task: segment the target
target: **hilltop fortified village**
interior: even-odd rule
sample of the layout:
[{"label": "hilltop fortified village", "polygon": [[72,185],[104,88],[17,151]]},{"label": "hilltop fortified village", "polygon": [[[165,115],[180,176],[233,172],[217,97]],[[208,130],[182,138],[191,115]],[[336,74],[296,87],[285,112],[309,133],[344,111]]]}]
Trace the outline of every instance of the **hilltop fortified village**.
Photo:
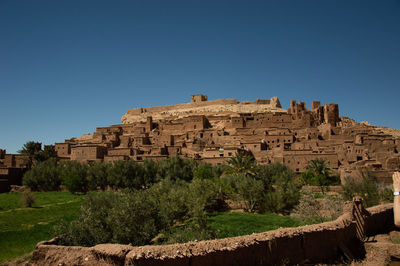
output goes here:
[{"label": "hilltop fortified village", "polygon": [[[122,124],[98,128],[94,133],[56,143],[55,148],[59,157],[65,160],[92,161],[104,161],[108,162],[131,159],[140,162],[146,159],[160,160],[169,156],[177,155],[203,162],[218,164],[224,163],[239,150],[246,150],[251,152],[258,162],[267,164],[277,162],[285,164],[298,173],[304,171],[308,161],[317,158],[322,158],[329,161],[330,167],[340,173],[343,183],[345,176],[356,176],[361,169],[371,171],[377,177],[379,182],[390,184],[393,171],[400,170],[400,138],[392,134],[387,130],[364,123],[359,124],[348,118],[340,117],[338,104],[328,104],[322,105],[317,101],[311,102],[311,108],[307,109],[305,103],[292,100],[288,109],[283,109],[278,98],[239,102],[235,99],[222,99],[209,101],[205,95],[192,95],[190,103],[165,106],[130,109],[121,118]],[[0,174],[5,175],[21,167],[21,155],[6,154],[3,149],[0,153]]]}]

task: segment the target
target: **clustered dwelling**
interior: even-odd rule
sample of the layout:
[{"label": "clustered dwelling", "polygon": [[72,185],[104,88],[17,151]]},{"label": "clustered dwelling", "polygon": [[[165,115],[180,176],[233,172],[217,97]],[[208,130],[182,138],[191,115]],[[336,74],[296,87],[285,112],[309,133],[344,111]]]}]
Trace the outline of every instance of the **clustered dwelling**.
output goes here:
[{"label": "clustered dwelling", "polygon": [[190,103],[165,106],[131,109],[122,117],[122,124],[98,128],[94,133],[56,143],[55,148],[59,157],[65,160],[92,161],[103,161],[108,162],[131,159],[140,162],[146,159],[158,160],[175,155],[213,164],[223,164],[239,150],[251,151],[258,162],[267,164],[277,162],[285,164],[298,173],[303,172],[310,159],[321,158],[327,160],[331,168],[340,172],[342,183],[346,176],[355,175],[361,169],[372,171],[380,182],[390,184],[392,172],[400,170],[400,138],[390,133],[389,129],[375,127],[365,123],[357,123],[347,117],[339,117],[339,109],[337,104],[328,104],[322,105],[317,101],[311,102],[311,110],[307,109],[305,103],[292,100],[288,109],[283,109],[277,97],[269,99],[259,99],[253,102],[247,101],[239,102],[235,99],[222,99],[209,101],[205,95],[192,95]]},{"label": "clustered dwelling", "polygon": [[22,180],[23,173],[24,173],[27,167],[27,159],[28,159],[26,155],[18,154],[7,154],[5,149],[0,149],[0,193],[5,192],[9,190],[10,185],[17,185],[21,184]]}]

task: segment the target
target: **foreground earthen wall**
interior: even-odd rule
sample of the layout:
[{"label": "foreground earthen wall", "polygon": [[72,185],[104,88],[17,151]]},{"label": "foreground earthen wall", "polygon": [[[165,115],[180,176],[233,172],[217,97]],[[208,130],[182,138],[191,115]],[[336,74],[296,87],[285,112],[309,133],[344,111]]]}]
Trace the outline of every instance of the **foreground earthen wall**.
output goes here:
[{"label": "foreground earthen wall", "polygon": [[[70,247],[54,245],[56,240],[39,243],[33,253],[33,262],[38,265],[76,264],[81,265],[91,265],[95,264],[110,265],[134,265],[139,266],[162,265],[267,265],[329,262],[337,258],[344,249],[351,252],[360,242],[356,237],[356,226],[352,219],[351,213],[345,213],[335,221],[314,225],[292,228],[287,228],[245,236],[213,240],[161,246],[146,246],[134,247],[126,245],[108,244],[103,244],[92,247]],[[365,217],[365,229],[367,236],[391,230],[393,226],[393,204],[385,204],[368,209],[369,214]]]}]

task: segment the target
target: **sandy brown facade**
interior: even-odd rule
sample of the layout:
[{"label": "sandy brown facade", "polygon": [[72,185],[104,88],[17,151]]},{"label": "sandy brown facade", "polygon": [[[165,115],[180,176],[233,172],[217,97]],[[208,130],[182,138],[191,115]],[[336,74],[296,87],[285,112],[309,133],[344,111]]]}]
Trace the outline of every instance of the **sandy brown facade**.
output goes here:
[{"label": "sandy brown facade", "polygon": [[316,101],[312,102],[311,109],[307,109],[305,103],[292,100],[288,109],[282,109],[278,98],[260,99],[253,102],[239,102],[234,99],[225,99],[209,101],[205,95],[192,95],[190,103],[166,106],[131,109],[122,117],[122,124],[99,128],[93,133],[54,144],[60,158],[81,161],[112,161],[130,158],[138,162],[148,159],[158,160],[176,155],[214,164],[224,163],[239,150],[247,150],[252,152],[258,162],[267,164],[275,162],[282,162],[298,173],[304,171],[308,161],[318,157],[329,161],[331,168],[338,170],[343,178],[350,175],[355,175],[362,169],[373,171],[382,183],[389,183],[392,172],[400,169],[400,138],[365,123],[359,124],[350,119],[339,116],[339,108],[337,104],[328,104],[322,105]]},{"label": "sandy brown facade", "polygon": [[6,154],[6,150],[0,149],[0,193],[9,191],[11,185],[21,185],[23,173],[26,171],[27,156],[19,154]]}]

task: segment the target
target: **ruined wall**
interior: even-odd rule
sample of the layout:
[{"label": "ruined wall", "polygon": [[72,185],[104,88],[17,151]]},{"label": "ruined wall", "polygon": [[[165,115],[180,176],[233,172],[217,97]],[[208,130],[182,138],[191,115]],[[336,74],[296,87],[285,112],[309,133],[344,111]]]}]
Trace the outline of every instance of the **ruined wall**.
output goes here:
[{"label": "ruined wall", "polygon": [[324,107],[324,116],[325,122],[332,125],[332,126],[336,126],[336,123],[339,122],[339,111],[338,104],[325,104]]},{"label": "ruined wall", "polygon": [[252,102],[239,102],[235,99],[220,99],[209,101],[208,102],[205,95],[193,95],[190,103],[142,108],[133,109],[129,109],[127,113],[125,113],[121,119],[123,124],[128,124],[142,121],[143,123],[148,116],[152,116],[154,120],[158,121],[167,118],[175,117],[178,118],[189,116],[196,113],[201,113],[211,115],[221,115],[243,113],[258,113],[270,111],[271,112],[278,112],[285,113],[286,111],[282,109],[278,98],[274,97],[269,100],[260,100]]},{"label": "ruined wall", "polygon": [[[32,258],[35,265],[91,265],[95,264],[108,265],[138,265],[143,266],[152,265],[253,265],[302,264],[325,263],[337,259],[344,248],[348,252],[356,253],[361,244],[357,237],[357,230],[351,210],[334,221],[320,224],[293,228],[280,229],[263,233],[254,234],[246,236],[162,246],[145,246],[135,247],[126,245],[108,244],[103,244],[92,247],[74,247],[56,246],[56,240],[39,243],[34,250]],[[387,232],[393,228],[393,204],[387,204],[374,207],[368,209],[370,215],[365,218],[364,230],[367,236],[383,232]]]}]

